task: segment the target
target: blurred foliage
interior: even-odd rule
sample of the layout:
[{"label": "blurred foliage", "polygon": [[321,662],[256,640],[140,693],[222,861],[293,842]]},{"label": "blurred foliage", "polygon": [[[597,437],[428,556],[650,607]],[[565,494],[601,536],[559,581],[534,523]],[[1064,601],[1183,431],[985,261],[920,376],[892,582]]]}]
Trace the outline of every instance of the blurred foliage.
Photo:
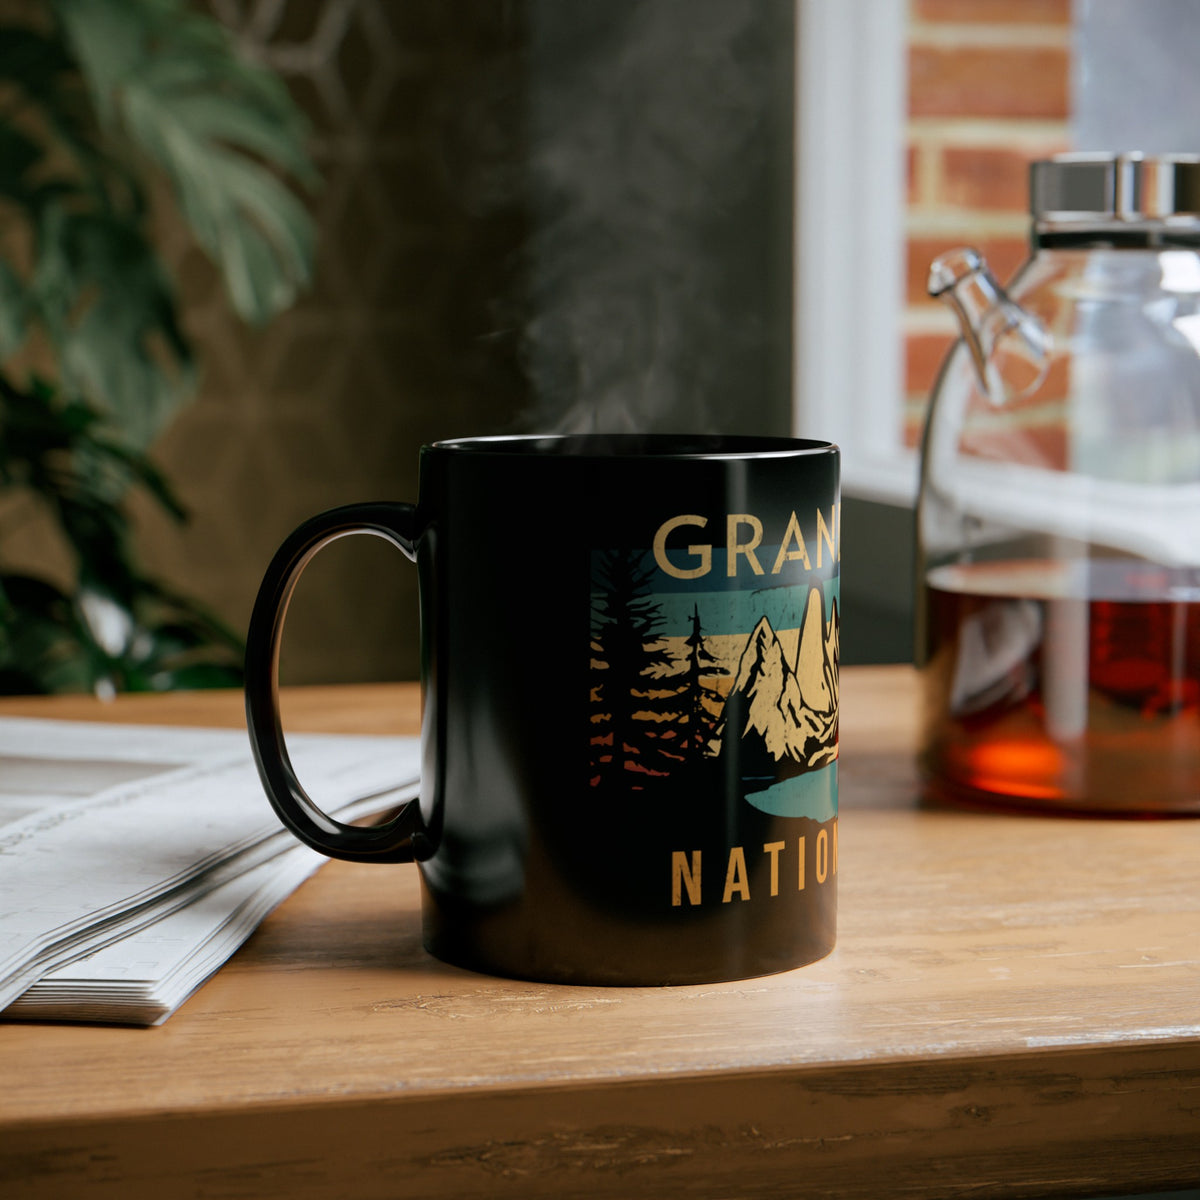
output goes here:
[{"label": "blurred foliage", "polygon": [[146,452],[153,439],[194,392],[196,368],[171,283],[152,243],[149,187],[161,179],[196,242],[217,266],[233,309],[247,322],[263,323],[290,305],[311,279],[313,224],[291,186],[315,183],[303,121],[278,77],[238,55],[225,28],[180,0],[45,0],[0,27],[0,499],[16,490],[32,495],[53,519],[75,563],[75,585],[66,591],[28,575],[5,571],[0,529],[0,691],[155,689],[238,683],[241,675],[240,640],[200,607],[139,569],[124,501],[137,488],[177,519],[185,514]]}]

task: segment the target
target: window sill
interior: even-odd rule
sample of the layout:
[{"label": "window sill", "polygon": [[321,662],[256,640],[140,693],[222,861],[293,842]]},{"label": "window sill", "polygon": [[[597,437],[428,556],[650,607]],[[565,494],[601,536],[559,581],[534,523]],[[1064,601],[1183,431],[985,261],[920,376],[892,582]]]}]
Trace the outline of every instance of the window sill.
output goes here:
[{"label": "window sill", "polygon": [[843,454],[841,488],[843,495],[872,502],[910,508],[915,505],[917,495],[919,460],[915,451],[900,451],[893,455],[873,457],[868,455]]}]

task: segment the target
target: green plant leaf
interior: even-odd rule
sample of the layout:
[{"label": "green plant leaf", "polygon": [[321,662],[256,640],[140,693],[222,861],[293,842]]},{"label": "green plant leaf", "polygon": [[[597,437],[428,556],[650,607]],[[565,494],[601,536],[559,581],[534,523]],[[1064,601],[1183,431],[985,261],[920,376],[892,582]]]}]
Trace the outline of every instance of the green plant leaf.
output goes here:
[{"label": "green plant leaf", "polygon": [[130,532],[122,501],[131,483],[144,487],[171,515],[181,519],[183,510],[153,463],[143,454],[107,437],[100,416],[81,401],[63,401],[38,382],[30,391],[20,391],[0,375],[0,484],[29,488],[49,509],[76,559],[81,585],[94,582],[105,592],[127,596],[146,595],[157,600],[161,591],[144,583],[133,564],[129,548]]},{"label": "green plant leaf", "polygon": [[6,262],[0,258],[0,357],[6,357],[17,352],[25,339],[27,320],[27,301],[22,283]]},{"label": "green plant leaf", "polygon": [[92,656],[80,634],[70,598],[46,581],[19,573],[0,574],[0,693],[20,694],[86,690],[93,675],[89,665]]},{"label": "green plant leaf", "polygon": [[152,462],[143,455],[117,442],[100,437],[93,440],[93,451],[110,464],[123,468],[125,478],[144,487],[166,512],[178,521],[186,521],[188,514],[164,475]]},{"label": "green plant leaf", "polygon": [[73,71],[74,65],[61,40],[33,29],[16,26],[0,28],[0,78],[16,84],[30,97],[46,98],[57,86],[57,75]]},{"label": "green plant leaf", "polygon": [[16,26],[0,27],[0,81],[8,85],[6,119],[0,126],[0,191],[30,210],[35,219],[41,204],[65,192],[89,194],[108,205],[118,198],[131,212],[144,210],[140,187],[124,165],[107,153],[97,138],[96,118],[78,69],[59,31],[48,32]]},{"label": "green plant leaf", "polygon": [[48,207],[41,242],[43,248],[32,285],[33,297],[58,349],[64,389],[107,414],[129,445],[147,446],[194,387],[195,373],[189,347],[177,323],[173,296],[158,260],[137,227],[121,216],[91,212],[75,214],[59,206]]},{"label": "green plant leaf", "polygon": [[304,144],[304,126],[276,76],[238,58],[222,28],[190,11],[178,0],[55,0],[55,7],[86,75],[104,124],[120,133],[168,174],[195,237],[221,269],[232,304],[245,320],[261,323],[291,304],[312,277],[313,233],[310,215],[272,170],[286,172],[303,183],[316,178]]},{"label": "green plant leaf", "polygon": [[25,206],[29,207],[33,188],[27,177],[30,171],[43,160],[43,148],[11,124],[0,123],[0,194]]}]

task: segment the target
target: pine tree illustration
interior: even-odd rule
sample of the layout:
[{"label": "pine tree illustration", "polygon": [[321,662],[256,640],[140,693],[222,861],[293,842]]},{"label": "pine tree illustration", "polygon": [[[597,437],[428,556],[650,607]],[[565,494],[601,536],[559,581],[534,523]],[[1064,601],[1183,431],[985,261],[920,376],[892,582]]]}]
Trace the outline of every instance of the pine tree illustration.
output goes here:
[{"label": "pine tree illustration", "polygon": [[672,756],[658,735],[660,727],[671,721],[674,711],[673,699],[680,689],[675,679],[655,679],[669,673],[675,662],[660,638],[661,610],[648,591],[655,568],[645,565],[646,554],[640,551],[607,551],[593,572],[591,706],[591,776],[593,784],[616,777],[627,783],[626,772],[638,776],[641,783],[667,773]]},{"label": "pine tree illustration", "polygon": [[716,739],[724,702],[721,690],[705,680],[730,673],[709,650],[701,624],[698,605],[694,605],[691,632],[685,643],[688,647],[686,666],[682,676],[683,686],[681,696],[682,748],[686,758],[690,761],[713,756],[709,746]]}]

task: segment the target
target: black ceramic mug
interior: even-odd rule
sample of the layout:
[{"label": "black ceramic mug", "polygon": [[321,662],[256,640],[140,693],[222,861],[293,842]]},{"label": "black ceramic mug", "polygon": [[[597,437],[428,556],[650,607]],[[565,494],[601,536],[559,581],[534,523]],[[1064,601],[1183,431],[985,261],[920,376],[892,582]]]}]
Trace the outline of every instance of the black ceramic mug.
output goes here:
[{"label": "black ceramic mug", "polygon": [[[248,724],[262,781],[279,818],[305,843],[331,856],[366,861],[420,863],[425,946],[442,960],[491,973],[547,981],[601,984],[669,984],[743,978],[784,970],[825,956],[836,940],[840,458],[832,444],[783,438],[586,435],[462,439],[422,448],[418,502],[357,504],[316,516],[285,541],[266,572],[249,627],[246,687]],[[281,731],[277,697],[278,648],[288,597],[310,556],[336,537],[359,532],[382,535],[415,561],[419,573],[423,696],[421,797],[380,828],[342,826],[314,806],[291,769]]]}]

